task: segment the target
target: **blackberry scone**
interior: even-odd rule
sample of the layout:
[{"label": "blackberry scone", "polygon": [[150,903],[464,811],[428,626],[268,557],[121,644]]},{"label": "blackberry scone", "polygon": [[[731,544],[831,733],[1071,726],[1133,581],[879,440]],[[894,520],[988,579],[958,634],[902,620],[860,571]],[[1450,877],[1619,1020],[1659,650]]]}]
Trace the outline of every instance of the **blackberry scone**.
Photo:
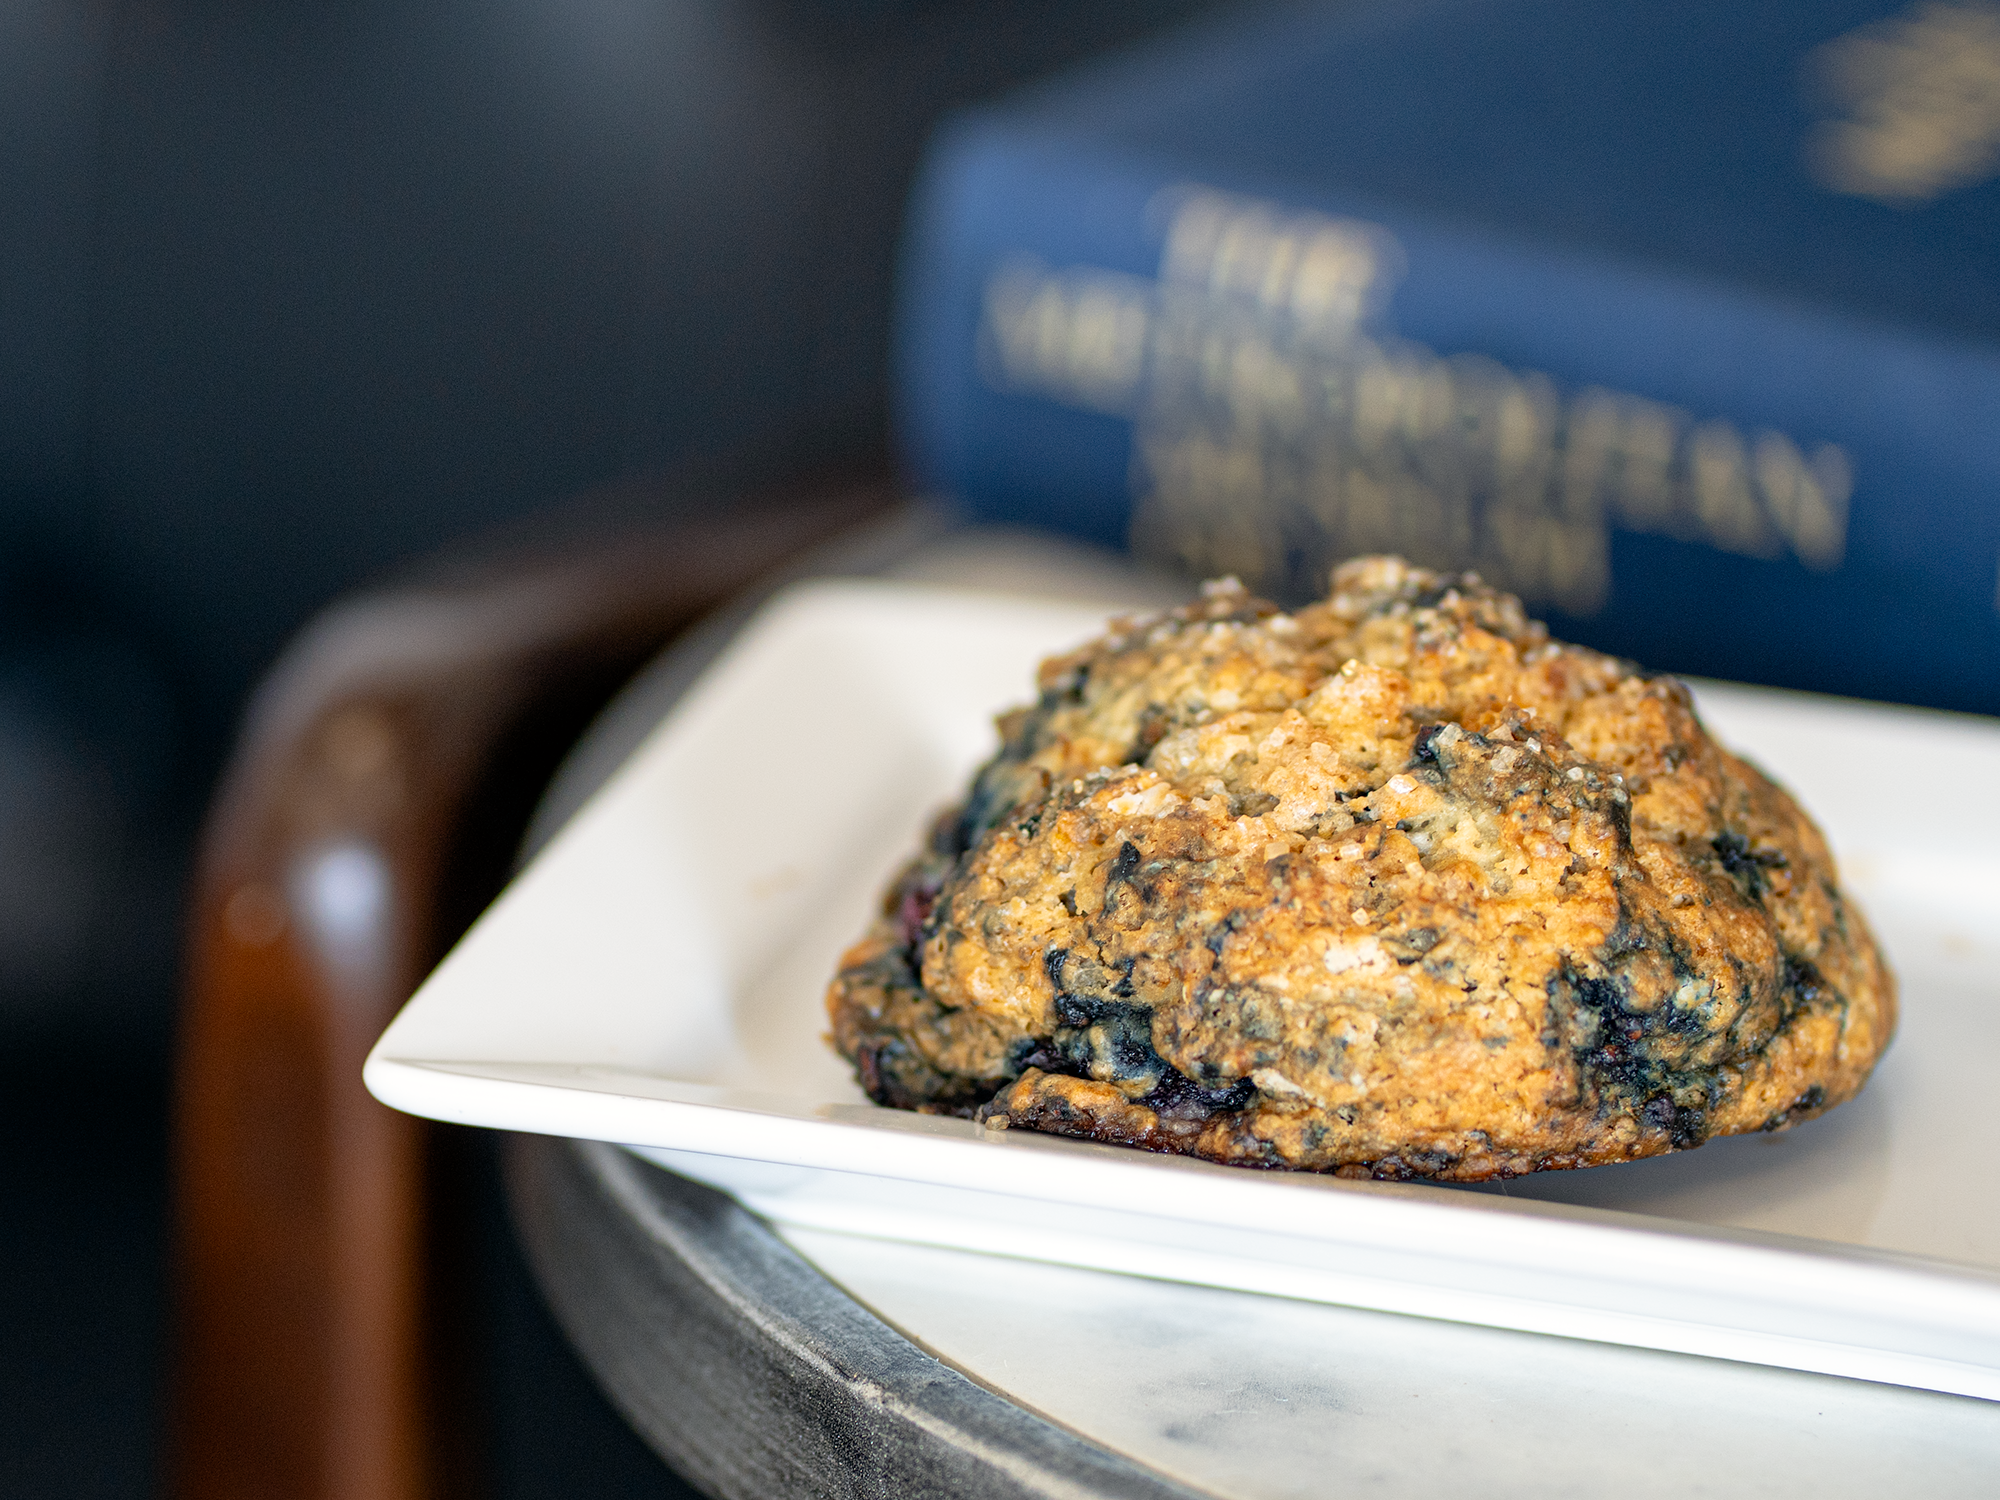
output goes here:
[{"label": "blackberry scone", "polygon": [[1471,1180],[1628,1160],[1694,1146],[1715,1135],[1782,1128],[1848,1099],[1862,1086],[1894,1030],[1894,985],[1817,829],[1784,790],[1710,739],[1679,681],[1549,637],[1516,600],[1479,582],[1370,557],[1340,567],[1327,600],[1287,614],[1225,580],[1164,617],[1116,622],[1106,636],[1041,667],[1038,702],[1001,718],[1002,747],[889,891],[879,921],[845,957],[827,998],[835,1039],[876,1102],[1239,1164],[1386,1177]]}]

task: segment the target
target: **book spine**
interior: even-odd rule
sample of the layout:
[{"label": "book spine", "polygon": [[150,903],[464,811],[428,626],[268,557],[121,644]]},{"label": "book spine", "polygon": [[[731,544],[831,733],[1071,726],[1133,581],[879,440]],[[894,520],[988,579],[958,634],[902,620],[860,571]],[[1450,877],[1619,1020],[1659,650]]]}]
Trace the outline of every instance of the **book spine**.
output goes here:
[{"label": "book spine", "polygon": [[994,115],[969,119],[939,141],[914,202],[899,315],[899,402],[903,442],[917,476],[984,518],[1045,525],[1136,549],[1198,573],[1234,572],[1280,598],[1313,596],[1339,556],[1393,550],[1433,567],[1472,567],[1525,597],[1572,637],[1669,668],[1992,713],[2000,708],[2000,357],[1990,347],[1859,320],[1650,267],[1500,238],[1320,192],[1186,171],[1030,120]]}]

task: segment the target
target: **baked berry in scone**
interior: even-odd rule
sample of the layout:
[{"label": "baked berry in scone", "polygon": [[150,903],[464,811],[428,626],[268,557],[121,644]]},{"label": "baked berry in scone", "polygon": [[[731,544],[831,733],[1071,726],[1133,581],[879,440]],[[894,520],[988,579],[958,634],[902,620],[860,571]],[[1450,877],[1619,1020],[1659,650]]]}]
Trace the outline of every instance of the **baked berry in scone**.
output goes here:
[{"label": "baked berry in scone", "polygon": [[1692,1146],[1718,1134],[1777,1129],[1849,1099],[1864,1083],[1895,1026],[1894,985],[1817,829],[1785,791],[1709,738],[1679,681],[1549,637],[1516,600],[1479,582],[1372,557],[1339,568],[1326,601],[1286,614],[1225,580],[1171,615],[1132,621],[1041,668],[1039,701],[1000,720],[1002,747],[889,891],[879,921],[845,957],[827,998],[835,1040],[876,1102],[1246,1165],[1463,1180],[1620,1161]]}]

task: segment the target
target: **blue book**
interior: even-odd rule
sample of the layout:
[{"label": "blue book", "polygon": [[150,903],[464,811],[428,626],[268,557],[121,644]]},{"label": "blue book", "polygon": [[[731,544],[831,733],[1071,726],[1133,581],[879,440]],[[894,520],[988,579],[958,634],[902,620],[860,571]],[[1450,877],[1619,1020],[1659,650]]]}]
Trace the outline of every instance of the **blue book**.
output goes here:
[{"label": "blue book", "polygon": [[937,139],[913,203],[899,317],[899,422],[915,473],[983,517],[1054,525],[1294,599],[1315,594],[1338,557],[1389,549],[1431,566],[1472,567],[1525,596],[1564,635],[1668,669],[1990,713],[2000,710],[2000,6],[1980,0],[1682,0],[1666,7],[1595,0],[1409,0],[1388,6],[1310,5],[1241,13],[958,120]]}]

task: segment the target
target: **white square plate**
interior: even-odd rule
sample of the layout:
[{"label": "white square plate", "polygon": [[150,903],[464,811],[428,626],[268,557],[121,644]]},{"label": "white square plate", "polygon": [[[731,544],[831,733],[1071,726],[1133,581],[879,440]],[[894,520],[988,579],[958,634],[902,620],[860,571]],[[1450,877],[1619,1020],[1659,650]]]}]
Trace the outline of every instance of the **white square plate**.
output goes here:
[{"label": "white square plate", "polygon": [[1097,631],[1102,610],[879,581],[798,586],[769,605],[588,805],[485,914],[385,1033],[366,1066],[369,1089],[393,1107],[456,1122],[618,1142],[727,1190],[775,1221],[1415,1314],[1766,1363],[2000,1399],[2000,1199],[1991,1156],[2000,1029],[2000,727],[1988,721],[1716,685],[1697,688],[1710,725],[1792,787],[1824,826],[1903,983],[1902,1032],[1862,1098],[1792,1132],[1714,1142],[1693,1153],[1476,1190],[1256,1172],[874,1108],[824,1040],[823,989],[842,947],[862,931],[883,882],[993,744],[992,713],[1027,696],[1036,660]]}]

